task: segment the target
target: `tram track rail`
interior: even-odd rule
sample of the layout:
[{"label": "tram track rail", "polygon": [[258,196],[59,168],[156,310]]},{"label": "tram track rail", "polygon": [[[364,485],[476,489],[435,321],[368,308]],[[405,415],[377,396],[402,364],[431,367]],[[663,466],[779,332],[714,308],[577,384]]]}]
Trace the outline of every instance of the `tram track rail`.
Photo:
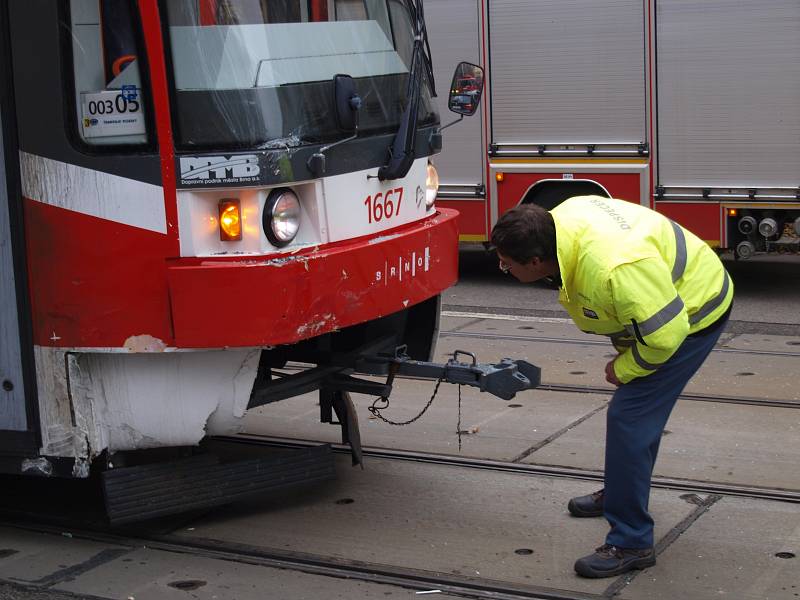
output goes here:
[{"label": "tram track rail", "polygon": [[[118,557],[140,548],[239,564],[281,569],[308,574],[398,587],[414,591],[429,592],[436,590],[446,595],[487,600],[601,600],[613,597],[630,582],[636,573],[623,575],[611,581],[604,591],[596,593],[534,585],[386,564],[368,562],[310,552],[258,546],[227,540],[208,538],[186,533],[203,514],[195,514],[192,519],[182,518],[166,526],[163,522],[114,528],[92,521],[77,520],[73,523],[61,516],[49,520],[25,513],[24,509],[17,514],[0,511],[0,525],[40,533],[70,537],[110,544],[122,549]],[[548,465],[537,465],[383,448],[364,448],[364,457],[438,465],[577,480],[600,481],[603,474],[594,471]],[[652,486],[686,492],[680,497],[697,506],[694,511],[675,528],[673,539],[724,495],[766,500],[800,503],[800,491],[656,477]],[[279,449],[305,448],[322,442],[242,434],[235,436],[219,436],[211,439],[216,442]],[[657,543],[656,551],[659,555],[674,540],[668,535]],[[349,447],[341,444],[330,444],[336,453],[349,453]]]},{"label": "tram track rail", "polygon": [[[442,317],[470,318],[476,321],[488,320],[508,320],[526,322],[553,322],[574,324],[564,309],[521,308],[451,304],[443,303],[442,308]],[[776,322],[752,320],[730,319],[726,325],[724,332],[732,335],[749,334],[800,337],[800,323],[794,322]]]},{"label": "tram track rail", "polygon": [[[440,330],[440,338],[456,338],[479,339],[495,341],[512,341],[534,343],[572,345],[577,346],[609,346],[608,340],[583,340],[572,338],[508,334],[461,331],[457,329]],[[685,400],[796,409],[800,407],[800,398],[790,399],[782,399],[691,393],[683,392],[678,399]],[[610,387],[554,383],[541,383],[537,389],[548,391],[590,394],[612,394],[614,390]],[[800,352],[717,347],[711,353],[748,355],[764,357],[777,357],[800,358]]]},{"label": "tram track rail", "polygon": [[[605,346],[611,348],[609,340],[581,340],[573,338],[568,338],[548,336],[535,336],[511,334],[499,334],[453,330],[443,330],[438,334],[442,337],[480,339],[496,341],[515,341],[522,342],[590,346]],[[721,347],[715,347],[711,353],[720,353],[741,354],[759,356],[786,357],[800,357],[800,352],[763,350]]]},{"label": "tram track rail", "polygon": [[[462,597],[497,600],[601,600],[610,596],[606,594],[598,594],[540,586],[519,584],[482,578],[448,574],[420,569],[366,562],[331,556],[248,545],[214,539],[142,532],[105,530],[97,528],[78,527],[68,527],[70,537],[134,549],[144,547],[153,550],[236,563],[295,571],[315,575],[344,579],[353,579],[376,584],[388,585],[426,592],[438,589],[439,593]],[[66,535],[63,524],[54,525],[39,521],[10,521],[0,518],[0,526],[53,535]]]},{"label": "tram track rail", "polygon": [[[800,399],[795,400],[789,399],[777,399],[693,393],[684,392],[678,396],[678,400],[701,402],[719,403],[777,408],[800,409]],[[614,388],[602,386],[595,386],[575,384],[541,383],[534,389],[559,393],[569,393],[593,395],[604,395],[609,396],[614,393]],[[420,381],[424,379],[399,375],[394,380],[414,380]]]},{"label": "tram track rail", "polygon": [[[731,404],[796,409],[800,408],[800,400],[785,400],[750,397],[743,397],[719,395],[691,393],[684,392],[679,395],[678,399],[699,402],[724,403]],[[546,391],[565,393],[612,395],[615,389],[608,387],[571,384],[542,383],[535,389]]]},{"label": "tram track rail", "polygon": [[[718,403],[779,408],[800,409],[800,399],[775,399],[759,397],[729,396],[725,395],[684,392],[679,395],[678,400]],[[555,383],[540,383],[536,388],[537,390],[561,393],[571,393],[593,395],[604,395],[611,396],[614,392],[614,388],[607,386],[598,386]],[[281,369],[286,374],[299,372],[309,367],[303,365],[290,363]],[[394,380],[427,381],[423,378],[403,375],[397,375]]]},{"label": "tram track rail", "polygon": [[[534,464],[432,453],[371,447],[363,447],[363,457],[391,460],[504,472],[532,476],[543,476],[557,478],[603,482],[603,472],[586,469],[553,465]],[[706,495],[738,496],[753,499],[787,502],[800,504],[800,490],[744,485],[665,477],[652,477],[652,487]],[[240,434],[235,436],[219,436],[212,438],[224,442],[257,444],[269,447],[291,449],[305,448],[327,442],[265,436],[254,434]],[[330,444],[335,453],[350,453],[350,447],[342,444]]]}]

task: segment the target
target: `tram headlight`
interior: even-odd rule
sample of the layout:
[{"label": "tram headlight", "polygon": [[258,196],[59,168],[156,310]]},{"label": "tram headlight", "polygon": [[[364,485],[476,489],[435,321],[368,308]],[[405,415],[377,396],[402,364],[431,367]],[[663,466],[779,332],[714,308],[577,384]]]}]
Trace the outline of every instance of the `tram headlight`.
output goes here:
[{"label": "tram headlight", "polygon": [[300,201],[294,192],[286,188],[279,188],[272,191],[267,198],[264,209],[262,222],[265,233],[270,242],[277,247],[287,246],[296,236],[300,227],[301,215]]},{"label": "tram headlight", "polygon": [[439,183],[439,178],[438,173],[433,164],[429,162],[427,166],[426,191],[426,209],[430,210],[433,206],[438,193]]}]

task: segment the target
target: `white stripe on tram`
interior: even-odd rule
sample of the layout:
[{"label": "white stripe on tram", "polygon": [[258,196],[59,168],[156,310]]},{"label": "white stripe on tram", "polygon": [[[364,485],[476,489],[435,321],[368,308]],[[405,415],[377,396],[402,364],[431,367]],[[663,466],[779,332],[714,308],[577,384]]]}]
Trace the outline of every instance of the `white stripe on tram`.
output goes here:
[{"label": "white stripe on tram", "polygon": [[163,187],[78,166],[20,151],[20,163],[23,195],[32,200],[103,219],[163,234],[167,233]]}]

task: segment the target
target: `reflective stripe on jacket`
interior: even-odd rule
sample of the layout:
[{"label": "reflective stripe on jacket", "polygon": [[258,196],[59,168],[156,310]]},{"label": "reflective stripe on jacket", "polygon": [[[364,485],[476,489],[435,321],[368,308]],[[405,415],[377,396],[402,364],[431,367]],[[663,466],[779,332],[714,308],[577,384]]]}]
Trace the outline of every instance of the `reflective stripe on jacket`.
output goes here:
[{"label": "reflective stripe on jacket", "polygon": [[581,196],[566,200],[551,211],[556,227],[558,260],[562,282],[559,299],[579,328],[587,332],[609,336],[620,354],[613,365],[617,376],[623,384],[652,373],[672,356],[688,334],[700,331],[721,317],[730,306],[733,298],[733,283],[716,254],[705,242],[661,214],[637,204],[595,196]]}]

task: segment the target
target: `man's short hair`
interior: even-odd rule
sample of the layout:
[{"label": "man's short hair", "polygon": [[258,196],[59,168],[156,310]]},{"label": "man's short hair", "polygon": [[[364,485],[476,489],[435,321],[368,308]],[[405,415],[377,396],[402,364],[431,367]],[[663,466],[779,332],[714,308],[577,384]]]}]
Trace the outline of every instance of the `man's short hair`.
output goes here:
[{"label": "man's short hair", "polygon": [[547,260],[556,258],[556,232],[554,220],[550,212],[536,204],[522,204],[506,212],[499,218],[492,231],[491,238],[491,244],[503,255],[520,264],[526,264],[536,257]]}]

